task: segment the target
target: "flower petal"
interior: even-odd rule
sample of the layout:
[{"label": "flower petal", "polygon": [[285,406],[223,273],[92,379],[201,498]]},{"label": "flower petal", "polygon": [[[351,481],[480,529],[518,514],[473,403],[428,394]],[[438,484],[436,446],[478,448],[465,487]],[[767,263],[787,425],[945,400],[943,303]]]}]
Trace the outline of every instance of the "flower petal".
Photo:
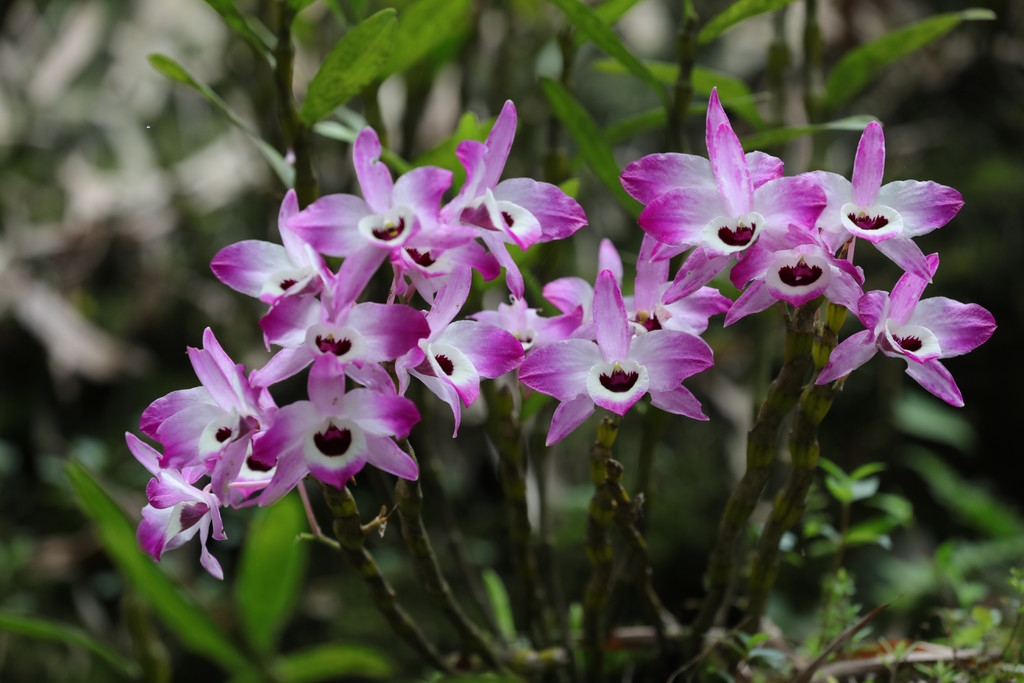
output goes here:
[{"label": "flower petal", "polygon": [[924,363],[908,362],[906,372],[910,376],[929,392],[951,405],[955,407],[963,407],[964,403],[962,396],[951,374],[937,359]]},{"label": "flower petal", "polygon": [[593,311],[598,345],[605,359],[609,361],[623,360],[629,357],[629,345],[631,332],[620,288],[612,272],[605,270],[599,274],[595,286]]},{"label": "flower petal", "polygon": [[824,384],[849,374],[854,370],[861,366],[877,353],[878,349],[875,343],[874,332],[870,330],[864,330],[852,335],[842,342],[832,351],[828,362],[815,380],[815,384]]},{"label": "flower petal", "polygon": [[586,392],[586,381],[590,370],[594,365],[603,362],[600,351],[593,342],[580,339],[570,339],[536,349],[525,360],[519,372],[519,380],[529,388],[554,397],[562,401],[569,401]]},{"label": "flower petal", "polygon": [[665,153],[648,155],[627,165],[620,177],[620,181],[627,192],[645,206],[659,196],[675,189],[702,187],[709,190],[717,190],[710,163],[706,158],[690,154]]},{"label": "flower petal", "polygon": [[545,445],[550,446],[562,439],[582,424],[595,411],[595,405],[586,393],[574,399],[562,402],[554,412]]},{"label": "flower petal", "polygon": [[942,359],[964,354],[979,346],[990,338],[996,329],[995,319],[990,312],[977,304],[966,304],[943,297],[935,297],[920,301],[907,321],[908,325],[918,325],[928,328],[936,337],[940,346]]},{"label": "flower petal", "polygon": [[380,157],[382,149],[377,133],[370,127],[366,127],[359,134],[353,145],[353,157],[356,173],[359,181],[363,196],[373,213],[382,214],[392,206],[391,199],[393,187],[392,177],[386,165],[380,161]]},{"label": "flower petal", "polygon": [[929,181],[904,180],[888,183],[879,190],[877,202],[892,207],[901,213],[904,225],[903,235],[914,237],[927,233],[944,225],[958,213],[964,202],[960,193],[955,189]]},{"label": "flower petal", "polygon": [[867,125],[859,141],[851,179],[852,187],[852,202],[862,206],[869,206],[875,203],[884,172],[885,158],[885,145],[884,136],[881,125],[877,121],[873,121]]},{"label": "flower petal", "polygon": [[664,411],[689,417],[697,420],[706,421],[710,419],[703,413],[701,404],[686,387],[680,385],[668,391],[651,392],[652,405]]}]

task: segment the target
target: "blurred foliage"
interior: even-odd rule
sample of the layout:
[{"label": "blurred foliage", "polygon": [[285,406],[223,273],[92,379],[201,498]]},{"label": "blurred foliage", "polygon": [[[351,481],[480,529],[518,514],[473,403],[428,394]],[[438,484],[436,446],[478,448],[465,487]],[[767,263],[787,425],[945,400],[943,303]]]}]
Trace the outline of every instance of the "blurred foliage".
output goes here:
[{"label": "blurred foliage", "polygon": [[[222,585],[199,571],[195,546],[177,550],[157,566],[132,551],[147,475],[125,449],[123,436],[154,397],[197,384],[184,352],[212,324],[228,353],[254,368],[268,357],[256,324],[261,307],[215,281],[207,264],[223,245],[246,238],[275,239],[286,135],[278,123],[273,82],[275,0],[203,3],[199,1],[0,0],[0,638],[0,679],[103,681],[141,666],[150,680],[222,680],[223,671],[277,646],[272,668],[283,679],[322,680],[350,665],[353,676],[381,677],[420,670],[411,652],[398,646],[341,559],[324,547],[290,545],[296,510],[225,512],[228,541],[217,546],[228,578]],[[983,303],[1001,327],[979,351],[949,363],[968,405],[954,414],[905,378],[900,364],[879,357],[850,379],[821,430],[822,451],[843,473],[883,461],[877,495],[912,501],[915,523],[888,527],[894,552],[868,543],[844,554],[861,603],[870,607],[898,597],[875,626],[913,632],[943,604],[976,623],[986,615],[970,608],[1003,593],[1008,567],[1024,560],[1022,504],[1012,426],[1020,417],[1024,364],[1016,360],[1024,312],[1024,232],[1024,5],[1007,0],[974,3],[999,17],[994,22],[952,0],[818,1],[825,118],[807,120],[802,24],[805,2],[735,3],[786,8],[739,22],[724,0],[695,1],[702,22],[690,114],[680,129],[683,146],[701,150],[704,97],[716,82],[741,136],[786,160],[789,174],[823,161],[829,170],[848,174],[865,116],[886,124],[887,179],[921,178],[959,188],[967,204],[952,224],[921,239],[922,249],[942,254],[942,269],[927,293]],[[307,124],[334,113],[315,136],[315,166],[323,192],[353,191],[348,135],[368,120],[382,127],[394,160],[431,164],[458,139],[482,137],[506,98],[516,102],[520,123],[505,174],[572,182],[592,223],[569,244],[544,245],[529,260],[536,282],[573,272],[593,279],[599,238],[613,238],[626,259],[640,248],[634,208],[616,183],[619,167],[667,146],[665,104],[678,72],[675,38],[683,2],[476,0],[472,2],[294,2],[295,86]],[[717,368],[692,384],[712,421],[657,425],[651,415],[626,419],[616,448],[633,491],[643,440],[657,434],[644,511],[657,591],[676,612],[701,594],[700,580],[718,516],[741,461],[752,405],[773,373],[782,326],[759,319],[709,331]],[[505,546],[496,467],[478,419],[468,410],[459,442],[450,441],[450,417],[428,401],[413,439],[422,458],[434,463],[448,500],[424,512],[441,539],[451,519],[461,526],[461,554],[487,568],[489,594],[508,629],[507,602],[519,600]],[[582,552],[590,430],[582,429],[545,457],[552,561],[568,587],[582,585],[589,571]],[[813,629],[820,579],[831,567],[802,540],[792,550],[807,560],[784,568],[771,614],[792,638]],[[366,57],[392,77],[326,84],[313,77],[333,50],[371,50],[377,33],[352,47],[353,26],[373,14],[395,34],[393,49]],[[431,619],[394,530],[372,544],[376,557],[430,637],[453,648],[454,633]],[[368,472],[355,493],[365,511],[390,500],[390,481]],[[884,259],[862,250],[869,287],[889,289],[897,275]],[[871,522],[879,512],[866,504],[849,509],[848,529]],[[119,521],[121,536],[101,539],[93,523],[99,516]],[[289,586],[276,603],[255,598],[274,584]],[[625,598],[612,604],[624,622],[638,616]],[[838,519],[843,506],[825,500],[817,512]],[[455,544],[444,568],[457,577]],[[456,593],[468,595],[472,587],[452,578]],[[268,529],[249,542],[252,524]]]}]

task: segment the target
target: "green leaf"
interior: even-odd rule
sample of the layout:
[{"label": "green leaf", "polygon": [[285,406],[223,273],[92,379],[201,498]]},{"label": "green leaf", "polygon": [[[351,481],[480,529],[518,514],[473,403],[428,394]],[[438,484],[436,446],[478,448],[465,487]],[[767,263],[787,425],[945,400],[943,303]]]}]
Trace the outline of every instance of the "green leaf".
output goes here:
[{"label": "green leaf", "polygon": [[760,14],[777,10],[790,4],[794,0],[740,0],[733,3],[725,10],[713,18],[703,27],[698,36],[698,43],[706,44],[735,25],[750,17]]},{"label": "green leaf", "polygon": [[338,107],[344,104],[377,78],[393,47],[397,23],[395,10],[390,8],[380,11],[364,20],[339,40],[327,56],[310,83],[300,114],[302,121],[310,127]]},{"label": "green leaf", "polygon": [[178,63],[169,57],[155,53],[149,55],[148,59],[152,67],[170,79],[189,86],[197,91],[224,116],[233,125],[247,135],[286,187],[293,188],[295,173],[293,167],[287,163],[281,154],[246,125],[209,86],[198,81]]},{"label": "green leaf", "polygon": [[[380,679],[391,678],[393,667],[390,661],[382,654],[372,649],[356,645],[329,644],[295,652],[274,661],[271,666],[272,670],[270,680],[283,681],[290,683],[314,683],[320,681],[337,681],[347,677]],[[249,672],[230,679],[230,683],[262,683],[268,679],[253,672]]]},{"label": "green leaf", "polygon": [[961,411],[935,399],[931,396],[915,392],[904,392],[893,406],[893,422],[898,429],[910,435],[951,446],[964,453],[970,453],[974,448],[977,441],[977,435],[973,426]]},{"label": "green leaf", "polygon": [[[607,0],[592,8],[595,14],[608,26],[613,26],[628,11],[640,1],[638,0]],[[573,40],[574,44],[577,48],[588,40],[588,35],[578,31],[573,34]]]},{"label": "green leaf", "polygon": [[894,31],[850,51],[830,70],[825,87],[824,105],[835,110],[850,100],[873,78],[889,65],[941,37],[964,21],[985,20],[994,20],[997,16],[988,9],[969,9],[963,11],[938,15]]},{"label": "green leaf", "polygon": [[241,557],[236,592],[241,624],[251,645],[258,651],[271,653],[275,648],[277,637],[290,614],[299,595],[307,563],[308,545],[296,543],[296,537],[304,529],[305,519],[301,503],[295,496],[288,496],[271,507],[259,510],[248,531]]},{"label": "green leaf", "polygon": [[417,0],[403,9],[398,18],[398,23],[394,38],[394,48],[379,75],[382,79],[392,74],[402,72],[408,69],[436,48],[465,29],[471,16],[470,7],[471,0]]},{"label": "green leaf", "polygon": [[780,145],[804,136],[817,134],[828,131],[847,131],[862,132],[867,125],[876,119],[870,116],[858,115],[820,124],[786,127],[767,130],[746,136],[742,140],[743,147],[747,150],[762,149],[776,145]]},{"label": "green leaf", "polygon": [[273,34],[254,18],[248,18],[243,15],[233,0],[205,0],[207,4],[217,12],[224,20],[226,24],[240,35],[255,48],[258,54],[264,57],[273,68],[276,62],[272,53],[276,39]]},{"label": "green leaf", "polygon": [[564,12],[575,27],[590,38],[600,49],[624,66],[626,70],[653,89],[664,103],[668,103],[668,93],[659,80],[649,71],[645,65],[628,50],[608,24],[594,11],[578,0],[552,0],[552,3]]},{"label": "green leaf", "polygon": [[616,197],[620,203],[634,218],[638,216],[641,208],[639,203],[627,194],[619,182],[620,169],[608,144],[604,141],[601,131],[585,109],[556,81],[543,77],[541,85],[554,113],[574,138],[579,148],[581,156],[601,181]]},{"label": "green leaf", "polygon": [[982,486],[968,481],[939,458],[926,449],[918,447],[911,450],[906,459],[907,464],[924,479],[936,500],[962,520],[981,532],[993,538],[1024,537],[1024,520],[1015,509],[999,500]]},{"label": "green leaf", "polygon": [[66,465],[67,473],[80,505],[97,526],[100,538],[114,563],[188,649],[216,663],[226,671],[244,671],[250,668],[249,660],[225,635],[201,609],[174,586],[153,560],[138,548],[134,526],[122,510],[79,463],[71,461]]},{"label": "green leaf", "polygon": [[509,595],[501,578],[493,569],[485,568],[482,572],[482,579],[502,637],[507,642],[514,642],[517,636]]},{"label": "green leaf", "polygon": [[124,678],[137,679],[141,673],[137,664],[78,628],[39,618],[8,613],[0,612],[0,630],[6,631],[31,638],[54,641],[80,647],[89,651],[106,661]]},{"label": "green leaf", "polygon": [[[692,70],[691,78],[694,92],[705,97],[709,96],[713,88],[717,88],[723,107],[732,111],[758,130],[766,126],[756,106],[757,99],[742,80],[725,73],[698,66]],[[667,86],[673,86],[678,78],[679,68],[677,64],[651,60],[644,60],[644,65],[660,82]],[[616,60],[602,59],[594,61],[593,66],[596,70],[606,73],[627,73],[626,68]],[[706,111],[706,102],[692,108],[691,113]]]}]

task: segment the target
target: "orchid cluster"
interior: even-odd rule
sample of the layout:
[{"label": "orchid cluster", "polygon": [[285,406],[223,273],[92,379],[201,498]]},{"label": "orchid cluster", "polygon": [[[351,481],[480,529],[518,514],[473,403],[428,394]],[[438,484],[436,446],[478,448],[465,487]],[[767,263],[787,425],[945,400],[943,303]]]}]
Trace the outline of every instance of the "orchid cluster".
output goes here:
[{"label": "orchid cluster", "polygon": [[[627,166],[620,182],[645,207],[638,220],[644,233],[630,296],[623,295],[624,264],[610,242],[602,241],[595,281],[565,277],[546,284],[542,294],[560,313],[546,319],[525,300],[524,279],[508,249],[569,237],[588,222],[579,204],[556,186],[526,178],[500,180],[516,128],[516,109],[507,102],[485,142],[462,141],[455,154],[466,171],[466,181],[447,203],[453,173],[436,167],[419,167],[395,179],[381,160],[381,144],[373,129],[362,130],[352,148],[361,195],[329,194],[300,210],[294,191],[286,194],[279,215],[280,244],[251,240],[229,245],[213,258],[211,269],[224,284],[269,306],[260,323],[268,350],[278,348],[265,366],[249,372],[231,360],[208,328],[201,348],[187,352],[202,386],[172,393],[151,403],[142,416],[140,431],[163,447],[161,452],[130,433],[126,440],[135,457],[153,474],[137,538],[154,558],[200,534],[203,566],[219,579],[224,572],[206,546],[207,538],[224,539],[221,506],[270,505],[310,476],[339,489],[368,464],[404,479],[418,478],[417,464],[403,444],[421,415],[406,394],[414,377],[451,408],[457,436],[462,408],[479,399],[481,379],[504,377],[557,399],[546,444],[560,442],[600,407],[621,416],[648,394],[655,408],[696,419],[707,419],[683,380],[713,365],[713,351],[701,337],[713,315],[724,313],[727,325],[780,301],[796,307],[824,298],[853,312],[867,328],[841,343],[815,381],[832,383],[880,352],[906,360],[908,374],[941,399],[962,406],[960,391],[938,359],[963,354],[985,341],[994,331],[993,317],[982,308],[941,298],[919,299],[938,267],[938,257],[923,255],[912,239],[943,226],[963,204],[957,191],[931,182],[903,181],[883,185],[884,139],[878,123],[868,125],[858,147],[852,180],[821,171],[786,177],[781,160],[760,152],[745,154],[714,91],[707,114],[707,157],[656,153]],[[865,274],[852,262],[857,238],[869,242],[906,271],[891,293],[862,290]],[[511,302],[491,310],[462,315],[475,272],[489,281],[503,271]],[[278,407],[269,388],[308,369],[308,399]],[[365,301],[368,285],[385,262],[391,266],[386,302]],[[725,269],[741,294],[734,302],[709,284]],[[673,277],[669,259],[686,252],[687,256]],[[341,259],[336,271],[328,267],[328,257]]]}]

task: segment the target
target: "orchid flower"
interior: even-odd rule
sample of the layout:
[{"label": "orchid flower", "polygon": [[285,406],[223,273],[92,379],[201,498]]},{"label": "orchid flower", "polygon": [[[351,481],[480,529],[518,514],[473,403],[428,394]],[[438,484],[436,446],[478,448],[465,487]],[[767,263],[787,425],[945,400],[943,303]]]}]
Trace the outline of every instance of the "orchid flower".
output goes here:
[{"label": "orchid flower", "polygon": [[528,387],[554,397],[561,402],[554,413],[546,442],[548,446],[562,439],[586,420],[598,406],[622,416],[647,393],[651,394],[652,404],[666,411],[698,419],[706,419],[697,400],[681,383],[686,378],[711,366],[713,362],[711,348],[697,336],[669,330],[656,330],[634,336],[615,274],[606,270],[599,275],[595,284],[593,308],[596,342],[583,339],[570,339],[540,348],[527,357],[520,369],[520,381]]},{"label": "orchid flower", "polygon": [[312,247],[287,226],[287,221],[298,213],[298,200],[294,190],[289,190],[285,196],[279,212],[278,225],[283,245],[257,240],[247,240],[230,245],[221,250],[211,261],[211,269],[221,282],[238,292],[257,298],[268,304],[274,304],[283,297],[318,293],[323,285],[323,278],[328,272],[323,259]]},{"label": "orchid flower", "polygon": [[140,424],[143,433],[165,446],[160,466],[177,468],[204,465],[211,475],[213,492],[222,499],[227,499],[229,485],[237,476],[249,454],[251,442],[255,435],[272,421],[276,407],[269,393],[252,385],[246,377],[242,366],[234,364],[222,348],[209,327],[203,334],[203,349],[188,348],[188,355],[202,386],[192,389],[175,391],[153,402],[143,413]]},{"label": "orchid flower", "polygon": [[773,249],[789,247],[784,241],[789,225],[793,224],[810,229],[826,201],[821,189],[807,176],[781,177],[782,161],[763,154],[746,155],[722,108],[717,91],[712,90],[706,120],[706,139],[709,161],[690,155],[656,155],[631,163],[623,172],[621,180],[628,192],[646,205],[638,220],[644,231],[666,245],[656,257],[666,257],[690,247],[698,247],[711,262],[703,271],[711,272],[702,285],[724,268],[730,259],[760,241]]},{"label": "orchid flower", "polygon": [[351,259],[355,279],[365,282],[388,257],[396,268],[395,281],[399,281],[404,260],[403,250],[414,243],[421,253],[426,242],[438,248],[455,246],[472,240],[473,232],[442,229],[438,221],[441,197],[450,186],[452,175],[450,171],[434,167],[420,167],[412,170],[393,181],[390,171],[380,160],[382,149],[378,136],[372,128],[364,128],[353,145],[353,159],[363,198],[346,194],[325,195],[287,220],[287,225],[322,254]]},{"label": "orchid flower", "polygon": [[339,381],[334,363],[325,358],[315,362],[310,370],[307,385],[309,401],[299,401],[280,408],[274,423],[254,446],[253,460],[267,466],[277,466],[274,476],[259,498],[259,504],[265,506],[277,501],[309,474],[329,485],[340,489],[367,464],[406,479],[417,479],[418,471],[415,461],[398,447],[394,440],[405,438],[420,416],[412,401],[402,396],[361,388],[345,392],[345,381]]},{"label": "orchid flower", "polygon": [[469,317],[481,322],[493,325],[509,332],[521,343],[524,353],[528,353],[532,350],[570,337],[579,326],[583,316],[583,310],[580,306],[567,313],[552,317],[542,317],[538,309],[529,308],[525,300],[513,297],[511,304],[499,303],[497,309],[478,312]]},{"label": "orchid flower", "polygon": [[278,306],[281,315],[273,318],[287,330],[275,333],[275,339],[291,344],[276,353],[262,369],[253,372],[250,379],[255,386],[270,386],[296,374],[322,355],[330,355],[342,366],[353,364],[357,366],[395,360],[417,345],[418,340],[429,335],[430,327],[421,313],[404,304],[354,303],[328,289],[321,301],[309,297]]},{"label": "orchid flower", "polygon": [[940,363],[938,359],[962,355],[982,344],[993,334],[996,326],[992,314],[976,304],[965,304],[942,297],[921,300],[920,296],[938,267],[939,259],[937,253],[926,257],[927,279],[909,271],[901,277],[890,294],[883,291],[871,291],[861,297],[857,306],[857,316],[867,329],[852,335],[834,348],[828,363],[816,379],[817,385],[833,381],[848,374],[865,363],[879,351],[888,356],[903,359],[907,364],[906,373],[931,393],[957,408],[964,405],[960,391],[948,370]]},{"label": "orchid flower", "polygon": [[125,437],[129,449],[140,463],[155,476],[146,487],[149,504],[142,509],[143,519],[137,530],[137,539],[140,547],[156,560],[160,560],[163,552],[179,547],[199,533],[202,549],[199,563],[215,578],[223,579],[223,569],[206,545],[210,535],[216,540],[226,540],[220,513],[220,501],[208,486],[201,490],[192,485],[203,475],[203,467],[192,467],[181,470],[160,468],[160,453],[131,433],[126,433]]},{"label": "orchid flower", "polygon": [[451,407],[455,421],[455,430],[453,435],[457,435],[461,420],[460,401],[468,407],[479,397],[481,377],[496,378],[518,367],[523,359],[523,346],[512,334],[492,324],[470,320],[453,321],[468,296],[472,276],[468,267],[454,272],[438,293],[433,306],[426,316],[430,329],[430,336],[420,340],[417,346],[396,361],[395,370],[398,377],[400,392],[405,393],[411,376],[415,376],[431,391]]},{"label": "orchid flower", "polygon": [[870,122],[861,136],[856,155],[851,181],[835,173],[817,171],[811,174],[825,191],[828,202],[819,219],[823,238],[833,253],[854,236],[875,244],[876,248],[905,271],[930,281],[929,266],[926,257],[913,240],[944,225],[955,216],[963,205],[962,196],[955,189],[929,181],[904,180],[881,184],[885,165],[885,144],[883,131],[879,122]]},{"label": "orchid flower", "polygon": [[762,311],[777,301],[783,301],[793,306],[800,306],[821,296],[850,310],[855,310],[859,299],[863,294],[861,287],[864,281],[863,271],[847,260],[836,258],[812,236],[801,232],[796,237],[802,243],[790,249],[773,252],[757,251],[734,267],[733,279],[749,282],[747,288],[729,309],[724,322],[727,326],[748,315]]},{"label": "orchid flower", "polygon": [[507,249],[507,244],[514,244],[524,250],[538,242],[568,237],[588,222],[580,205],[556,186],[526,178],[517,178],[498,182],[512,145],[517,119],[515,107],[511,101],[506,101],[485,143],[467,139],[459,144],[455,154],[466,170],[467,178],[458,195],[442,209],[442,221],[454,225],[473,226],[488,249],[506,270],[506,282],[513,296],[522,299],[524,292],[524,282],[520,271]]}]

